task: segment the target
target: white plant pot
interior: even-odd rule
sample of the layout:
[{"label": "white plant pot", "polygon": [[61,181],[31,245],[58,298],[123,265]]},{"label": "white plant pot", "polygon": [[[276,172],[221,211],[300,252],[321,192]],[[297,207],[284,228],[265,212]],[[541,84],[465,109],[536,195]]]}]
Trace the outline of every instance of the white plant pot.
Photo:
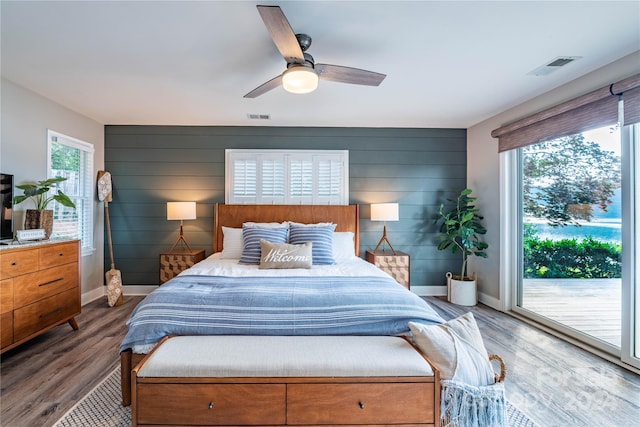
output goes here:
[{"label": "white plant pot", "polygon": [[477,304],[477,281],[475,278],[468,280],[460,280],[453,278],[451,271],[446,274],[447,279],[448,299],[449,302],[459,305],[468,306],[473,306]]}]

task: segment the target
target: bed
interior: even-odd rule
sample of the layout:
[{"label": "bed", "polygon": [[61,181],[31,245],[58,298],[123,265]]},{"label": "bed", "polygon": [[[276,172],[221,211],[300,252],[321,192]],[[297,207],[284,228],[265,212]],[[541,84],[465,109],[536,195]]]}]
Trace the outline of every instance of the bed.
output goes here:
[{"label": "bed", "polygon": [[[396,283],[391,277],[359,257],[359,210],[357,205],[341,206],[291,205],[230,205],[216,204],[214,210],[213,255],[156,289],[135,308],[127,324],[129,330],[120,347],[123,405],[131,404],[131,370],[164,336],[231,335],[271,335],[275,336],[346,335],[390,336],[407,334],[409,321],[431,324],[443,322],[442,318],[423,300]],[[341,247],[332,246],[336,257],[336,265],[314,265],[308,269],[262,269],[255,265],[240,265],[237,258],[229,258],[231,229],[242,229],[243,224],[251,222],[260,226],[267,223],[285,223],[289,221],[302,225],[335,223],[334,242],[341,240]],[[354,246],[345,251],[345,242]],[[340,256],[336,253],[337,249],[343,250]],[[294,236],[291,228],[288,238]]]}]

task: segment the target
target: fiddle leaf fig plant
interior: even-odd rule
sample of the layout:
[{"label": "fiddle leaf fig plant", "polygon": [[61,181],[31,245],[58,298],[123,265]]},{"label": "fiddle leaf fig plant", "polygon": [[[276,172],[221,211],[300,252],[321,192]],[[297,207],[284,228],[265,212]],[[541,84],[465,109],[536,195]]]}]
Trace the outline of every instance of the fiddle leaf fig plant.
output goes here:
[{"label": "fiddle leaf fig plant", "polygon": [[57,194],[53,195],[49,195],[48,193],[52,187],[61,182],[65,181],[68,178],[60,177],[55,177],[43,181],[39,181],[34,184],[28,184],[16,185],[16,188],[23,190],[25,194],[14,197],[14,204],[18,204],[30,199],[34,202],[37,210],[43,210],[47,209],[48,204],[54,200],[66,207],[74,208],[76,207],[72,200],[58,188]]},{"label": "fiddle leaf fig plant", "polygon": [[470,196],[472,190],[467,188],[461,191],[455,200],[448,200],[454,204],[447,209],[444,203],[440,204],[438,215],[435,221],[440,227],[436,240],[438,244],[437,249],[442,250],[450,249],[454,254],[461,253],[462,257],[462,263],[460,275],[460,280],[465,280],[467,269],[467,262],[470,256],[478,256],[486,258],[488,254],[484,251],[489,247],[487,243],[481,241],[480,236],[486,234],[487,231],[480,221],[484,218],[478,214],[479,210],[473,203],[477,198]]}]

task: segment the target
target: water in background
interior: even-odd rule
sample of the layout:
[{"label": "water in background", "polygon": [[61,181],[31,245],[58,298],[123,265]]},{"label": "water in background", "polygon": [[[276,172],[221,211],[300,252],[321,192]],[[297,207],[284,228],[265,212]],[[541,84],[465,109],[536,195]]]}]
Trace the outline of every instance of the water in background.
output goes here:
[{"label": "water in background", "polygon": [[593,222],[585,223],[581,226],[552,227],[542,220],[529,221],[525,219],[525,223],[529,223],[535,225],[538,237],[543,240],[548,239],[552,240],[573,239],[582,240],[590,236],[596,240],[616,243],[621,244],[622,240],[621,231],[621,188],[615,190],[611,199],[612,203],[607,208],[606,213],[595,205],[593,212]]},{"label": "water in background", "polygon": [[621,244],[621,221],[616,222],[596,222],[586,223],[580,227],[576,226],[552,227],[545,223],[535,223],[537,235],[541,240],[548,239],[552,240],[573,239],[582,240],[587,237],[591,237],[596,240],[616,243]]}]

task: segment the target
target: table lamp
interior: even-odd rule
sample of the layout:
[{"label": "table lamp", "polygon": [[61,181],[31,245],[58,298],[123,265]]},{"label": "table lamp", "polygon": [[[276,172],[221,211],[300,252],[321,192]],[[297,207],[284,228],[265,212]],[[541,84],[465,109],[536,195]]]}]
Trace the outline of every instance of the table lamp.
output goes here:
[{"label": "table lamp", "polygon": [[371,221],[384,221],[383,235],[373,252],[377,251],[381,244],[386,241],[394,255],[397,255],[387,236],[386,225],[386,221],[399,221],[399,207],[398,203],[379,203],[370,205],[371,211]]},{"label": "table lamp", "polygon": [[180,229],[179,236],[170,251],[171,253],[179,242],[183,242],[190,251],[192,251],[183,233],[183,220],[189,220],[196,219],[196,202],[167,202],[167,220],[180,220]]}]

